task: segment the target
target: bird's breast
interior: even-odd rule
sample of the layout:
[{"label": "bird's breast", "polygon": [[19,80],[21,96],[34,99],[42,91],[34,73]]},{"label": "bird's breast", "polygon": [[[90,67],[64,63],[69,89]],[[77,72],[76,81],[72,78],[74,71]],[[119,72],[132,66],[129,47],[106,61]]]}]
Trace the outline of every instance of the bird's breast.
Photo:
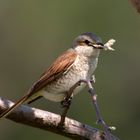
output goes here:
[{"label": "bird's breast", "polygon": [[[77,56],[76,60],[74,62],[69,68],[67,71],[62,74],[62,76],[57,79],[50,84],[46,86],[45,90],[47,94],[46,98],[53,100],[55,95],[56,99],[56,100],[60,101],[64,99],[66,92],[69,91],[70,88],[80,80],[89,80],[91,77],[94,71],[97,66],[98,59],[97,58],[93,59],[86,58],[81,56]],[[80,86],[75,89],[74,94],[78,93],[83,87],[84,89],[85,84],[81,84]],[[52,96],[53,96],[53,98],[49,97]],[[57,98],[58,97],[60,98]]]}]

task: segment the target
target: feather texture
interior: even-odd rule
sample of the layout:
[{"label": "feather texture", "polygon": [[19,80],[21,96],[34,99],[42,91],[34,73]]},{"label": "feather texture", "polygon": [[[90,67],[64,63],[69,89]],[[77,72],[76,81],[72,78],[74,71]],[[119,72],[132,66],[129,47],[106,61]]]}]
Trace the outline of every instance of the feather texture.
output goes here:
[{"label": "feather texture", "polygon": [[55,60],[53,64],[42,74],[40,78],[31,88],[28,93],[29,94],[31,95],[37,92],[43,88],[47,85],[56,80],[61,76],[62,76],[63,73],[68,70],[70,66],[74,63],[75,60],[77,55],[75,51],[73,49],[69,49],[69,50],[65,52]]}]

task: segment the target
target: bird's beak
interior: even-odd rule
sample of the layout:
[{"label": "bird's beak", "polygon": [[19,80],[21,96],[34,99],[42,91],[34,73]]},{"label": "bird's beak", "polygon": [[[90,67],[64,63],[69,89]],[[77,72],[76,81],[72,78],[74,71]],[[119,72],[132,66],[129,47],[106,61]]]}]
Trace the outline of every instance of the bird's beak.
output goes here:
[{"label": "bird's beak", "polygon": [[104,49],[104,44],[99,42],[95,44],[92,46],[96,49]]}]

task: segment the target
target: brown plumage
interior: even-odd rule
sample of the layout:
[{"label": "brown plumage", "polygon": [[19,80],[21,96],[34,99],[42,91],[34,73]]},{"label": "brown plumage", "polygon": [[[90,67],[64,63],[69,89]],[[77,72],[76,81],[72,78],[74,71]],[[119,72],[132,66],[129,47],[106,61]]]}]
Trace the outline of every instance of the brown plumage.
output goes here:
[{"label": "brown plumage", "polygon": [[38,91],[48,84],[49,84],[53,81],[60,77],[64,72],[68,70],[68,69],[73,63],[77,55],[75,51],[71,49],[65,52],[55,60],[53,64],[42,74],[40,78],[33,86],[30,90],[29,93],[31,95]]},{"label": "brown plumage", "polygon": [[36,100],[37,99],[41,97],[40,95],[38,96],[33,97],[35,98],[30,99],[34,94],[43,88],[47,85],[56,80],[61,76],[62,76],[63,73],[68,70],[68,69],[73,63],[76,57],[77,56],[75,51],[71,49],[65,52],[55,60],[51,66],[42,74],[38,81],[33,84],[33,85],[29,90],[25,96],[24,96],[15,103],[12,107],[8,109],[4,112],[1,115],[0,113],[0,118],[6,117],[9,113],[13,111],[16,107],[25,102],[29,103],[29,104]]}]

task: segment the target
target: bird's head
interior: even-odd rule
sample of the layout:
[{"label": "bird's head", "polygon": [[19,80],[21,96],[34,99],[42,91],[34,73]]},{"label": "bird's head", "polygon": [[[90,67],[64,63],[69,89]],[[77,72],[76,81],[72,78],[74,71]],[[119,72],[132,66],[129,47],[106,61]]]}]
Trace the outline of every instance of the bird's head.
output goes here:
[{"label": "bird's head", "polygon": [[88,33],[84,33],[80,35],[74,40],[73,47],[76,51],[77,53],[82,55],[89,56],[89,57],[92,56],[98,57],[99,54],[101,49],[104,49],[104,44],[102,42],[101,38],[96,35],[92,33],[86,32]]}]

